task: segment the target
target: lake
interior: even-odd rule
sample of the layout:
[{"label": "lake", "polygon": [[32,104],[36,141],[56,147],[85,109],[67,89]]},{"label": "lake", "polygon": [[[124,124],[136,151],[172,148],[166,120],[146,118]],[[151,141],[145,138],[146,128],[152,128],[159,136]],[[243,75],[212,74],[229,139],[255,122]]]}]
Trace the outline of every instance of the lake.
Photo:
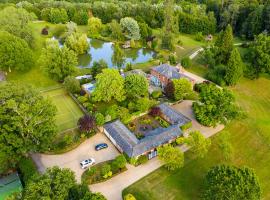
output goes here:
[{"label": "lake", "polygon": [[[90,45],[90,47],[87,53],[82,55],[79,55],[79,67],[86,68],[90,68],[96,60],[97,61],[98,61],[102,59],[108,64],[108,67],[115,67],[115,66],[112,61],[113,51],[114,46],[112,42],[105,42],[100,40],[94,39],[89,39]],[[147,48],[133,49],[129,48],[131,49],[123,49],[125,57],[124,60],[124,65],[130,62],[131,64],[142,63],[146,62],[154,58],[156,54],[155,52]]]}]

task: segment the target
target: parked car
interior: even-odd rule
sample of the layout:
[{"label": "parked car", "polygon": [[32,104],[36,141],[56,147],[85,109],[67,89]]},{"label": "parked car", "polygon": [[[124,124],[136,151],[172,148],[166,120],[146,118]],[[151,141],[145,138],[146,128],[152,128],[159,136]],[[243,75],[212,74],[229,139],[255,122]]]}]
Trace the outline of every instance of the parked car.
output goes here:
[{"label": "parked car", "polygon": [[81,168],[84,169],[95,164],[95,160],[92,158],[88,159],[87,159],[80,162]]},{"label": "parked car", "polygon": [[109,146],[105,143],[100,143],[102,144],[99,144],[95,146],[95,150],[98,151],[106,148]]}]

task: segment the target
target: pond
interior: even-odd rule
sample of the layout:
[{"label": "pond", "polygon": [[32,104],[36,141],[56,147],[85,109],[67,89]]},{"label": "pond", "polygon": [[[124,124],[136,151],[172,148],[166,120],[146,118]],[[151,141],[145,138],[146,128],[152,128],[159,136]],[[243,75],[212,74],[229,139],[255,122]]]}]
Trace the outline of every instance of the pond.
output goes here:
[{"label": "pond", "polygon": [[[98,61],[102,59],[107,63],[109,67],[112,67],[117,66],[112,62],[113,50],[114,46],[112,42],[105,42],[100,40],[94,39],[89,39],[90,45],[90,47],[87,53],[88,54],[79,55],[79,67],[86,68],[90,68],[96,60],[97,61]],[[143,48],[139,48],[141,49],[123,49],[125,57],[124,60],[124,67],[126,63],[136,64],[137,63],[143,63],[148,61],[154,58],[156,54],[155,53],[155,52],[149,49]]]}]

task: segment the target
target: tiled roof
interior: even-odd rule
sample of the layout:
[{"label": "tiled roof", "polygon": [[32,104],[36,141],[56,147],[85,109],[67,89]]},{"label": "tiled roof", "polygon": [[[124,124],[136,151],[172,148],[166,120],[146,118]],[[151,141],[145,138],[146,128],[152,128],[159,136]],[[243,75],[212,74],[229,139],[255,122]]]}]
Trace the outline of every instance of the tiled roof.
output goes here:
[{"label": "tiled roof", "polygon": [[181,132],[180,126],[190,121],[192,121],[180,113],[176,111],[169,106],[165,104],[158,105],[160,106],[162,112],[165,116],[171,120],[172,125],[167,128],[158,128],[151,131],[147,133],[146,137],[140,140],[138,140],[134,134],[119,120],[117,120],[104,124],[104,128],[110,135],[115,141],[120,148],[130,157],[135,157],[144,153],[165,143],[182,135],[182,130]]},{"label": "tiled roof", "polygon": [[160,74],[168,78],[169,79],[177,79],[184,78],[191,79],[185,75],[178,72],[177,68],[174,67],[168,64],[161,64],[161,65],[153,67],[152,69],[156,71]]},{"label": "tiled roof", "polygon": [[179,124],[177,125],[181,126],[191,121],[190,119],[185,116],[181,113],[172,108],[168,105],[164,103],[158,106],[161,110],[162,113],[169,119],[170,123],[175,124]]}]

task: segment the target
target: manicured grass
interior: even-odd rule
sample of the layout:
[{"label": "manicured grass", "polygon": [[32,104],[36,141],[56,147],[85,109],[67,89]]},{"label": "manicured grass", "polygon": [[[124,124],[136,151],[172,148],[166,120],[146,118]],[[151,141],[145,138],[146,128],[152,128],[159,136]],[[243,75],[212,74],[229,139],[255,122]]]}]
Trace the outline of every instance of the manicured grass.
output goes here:
[{"label": "manicured grass", "polygon": [[203,159],[194,158],[191,152],[185,153],[185,167],[174,172],[169,172],[164,168],[159,169],[127,188],[123,193],[130,193],[134,194],[137,200],[156,200],[160,199],[177,200],[194,200],[199,199],[201,193],[204,185],[203,179],[209,168],[215,165],[223,163],[232,164],[238,166],[247,166],[253,168],[258,176],[261,184],[263,199],[270,199],[270,125],[270,77],[263,77],[257,80],[250,80],[244,79],[235,87],[231,89],[234,93],[239,104],[246,113],[247,117],[239,121],[234,121],[227,126],[223,132],[228,132],[231,136],[231,142],[234,149],[232,159],[226,162],[218,146],[218,134],[212,140],[212,146],[207,156]]},{"label": "manicured grass", "polygon": [[63,131],[77,126],[77,122],[79,118],[83,115],[83,113],[78,106],[74,101],[64,89],[60,88],[60,89],[53,90],[46,92],[43,93],[44,96],[46,96],[52,100],[52,102],[57,108],[56,123],[59,129],[59,131]]}]

